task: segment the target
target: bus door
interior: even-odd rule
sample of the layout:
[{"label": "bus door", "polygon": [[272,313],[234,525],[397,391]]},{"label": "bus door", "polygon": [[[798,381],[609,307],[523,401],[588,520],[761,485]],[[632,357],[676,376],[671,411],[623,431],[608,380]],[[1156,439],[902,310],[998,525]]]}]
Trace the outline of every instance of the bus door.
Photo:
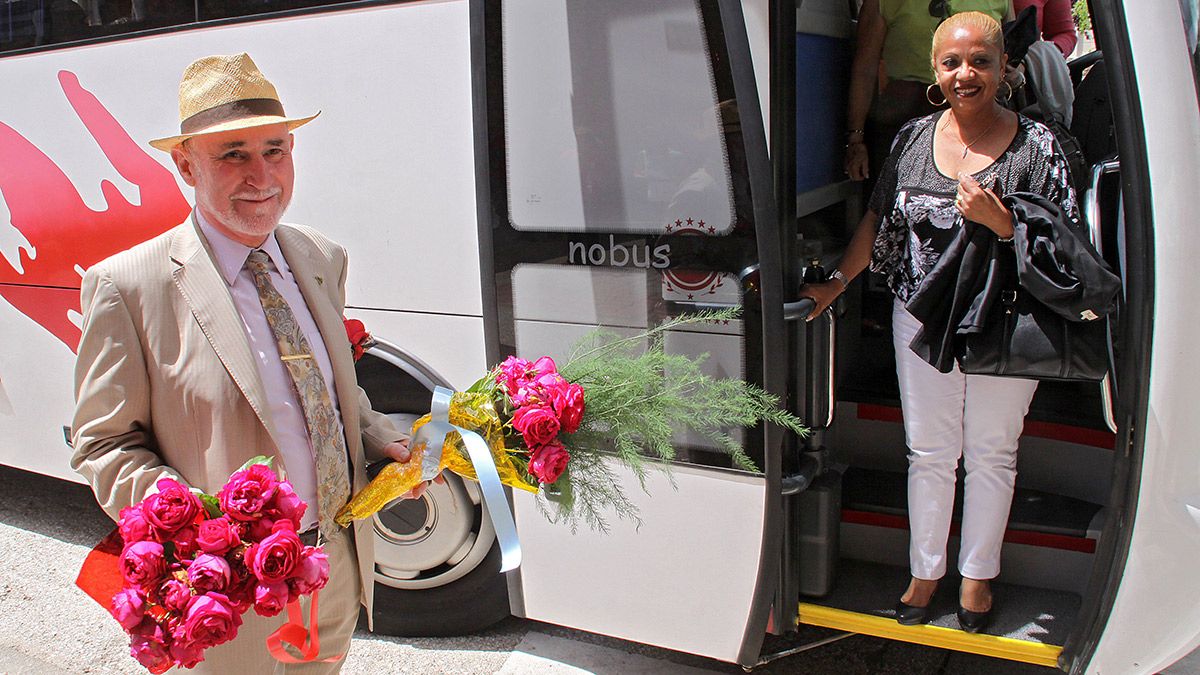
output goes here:
[{"label": "bus door", "polygon": [[[669,318],[711,308],[738,308],[739,316],[671,332],[664,342],[667,351],[708,358],[703,367],[714,376],[744,378],[782,395],[786,376],[779,248],[764,127],[740,2],[526,0],[473,5],[478,181],[485,320],[489,361],[509,355],[567,357],[573,342],[599,325],[619,334],[634,334]],[[700,438],[679,432],[669,474],[651,471],[643,488],[635,476],[622,473],[624,490],[640,509],[640,523],[611,516],[601,529],[550,524],[528,494],[513,495],[524,563],[509,579],[514,614],[747,665],[755,663],[768,625],[778,576],[781,534],[780,481],[781,430],[757,428],[734,431],[763,473],[732,469],[727,457]]]}]

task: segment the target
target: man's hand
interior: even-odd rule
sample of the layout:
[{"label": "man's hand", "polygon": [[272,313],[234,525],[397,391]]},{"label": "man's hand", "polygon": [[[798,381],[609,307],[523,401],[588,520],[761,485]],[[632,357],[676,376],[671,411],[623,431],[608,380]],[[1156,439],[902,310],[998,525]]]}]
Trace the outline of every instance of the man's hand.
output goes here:
[{"label": "man's hand", "polygon": [[965,218],[988,227],[1000,238],[1007,239],[1013,236],[1012,214],[991,189],[985,188],[971,176],[965,173],[958,173],[959,184],[955,201],[955,205]]},{"label": "man's hand", "polygon": [[408,462],[411,457],[411,453],[409,449],[409,439],[404,439],[390,443],[382,448],[383,454],[398,462],[404,463]]},{"label": "man's hand", "polygon": [[[404,439],[390,443],[382,448],[383,454],[397,462],[406,463],[412,458],[411,452],[409,449],[409,439]],[[430,484],[430,481],[424,481],[413,488],[408,492],[401,496],[402,499],[416,499],[421,497]],[[444,485],[444,479],[440,474],[431,481]]]}]

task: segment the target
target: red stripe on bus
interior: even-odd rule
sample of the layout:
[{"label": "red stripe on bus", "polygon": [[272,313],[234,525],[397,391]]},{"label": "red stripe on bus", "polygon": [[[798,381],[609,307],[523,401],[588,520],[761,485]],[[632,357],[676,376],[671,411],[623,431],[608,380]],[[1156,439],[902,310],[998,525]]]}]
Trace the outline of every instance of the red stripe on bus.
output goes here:
[{"label": "red stripe on bus", "polygon": [[[1023,435],[1073,443],[1106,449],[1115,448],[1115,435],[1110,432],[1047,422],[1026,420]],[[903,419],[901,410],[896,407],[873,404],[858,403],[858,419],[902,423]]]},{"label": "red stripe on bus", "polygon": [[[1095,553],[1096,541],[1092,539],[1057,534],[1007,529],[1004,538],[1004,542],[1088,553]],[[909,530],[908,520],[905,516],[861,511],[849,509],[842,509],[842,522],[895,529]],[[959,534],[959,523],[953,521],[950,534],[955,535]]]}]

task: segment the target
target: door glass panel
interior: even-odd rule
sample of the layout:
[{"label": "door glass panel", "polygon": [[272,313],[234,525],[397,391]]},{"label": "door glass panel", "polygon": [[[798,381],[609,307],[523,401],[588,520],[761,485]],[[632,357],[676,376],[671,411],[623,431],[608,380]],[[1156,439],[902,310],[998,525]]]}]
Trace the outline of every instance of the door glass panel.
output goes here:
[{"label": "door glass panel", "polygon": [[[505,117],[508,154],[508,192],[511,225],[518,230],[635,233],[659,233],[676,221],[703,229],[708,234],[726,234],[733,228],[732,188],[722,125],[722,113],[706,51],[706,39],[700,13],[692,0],[615,0],[603,2],[580,0],[529,0],[504,4]],[[726,104],[726,118],[735,110]]]},{"label": "door glass panel", "polygon": [[[704,22],[709,11],[693,0],[633,1],[525,0],[504,3],[501,13],[507,213],[493,233],[501,347],[529,359],[543,354],[566,359],[574,342],[599,325],[620,335],[633,335],[674,316],[708,308],[746,307],[743,318],[689,326],[664,337],[666,351],[704,359],[702,369],[711,376],[745,378],[748,368],[747,344],[758,343],[757,244],[737,102],[729,73],[720,71],[724,38]],[[680,461],[727,467],[728,459],[708,440],[680,429],[675,445]],[[756,435],[729,428],[727,432],[754,446]]]}]

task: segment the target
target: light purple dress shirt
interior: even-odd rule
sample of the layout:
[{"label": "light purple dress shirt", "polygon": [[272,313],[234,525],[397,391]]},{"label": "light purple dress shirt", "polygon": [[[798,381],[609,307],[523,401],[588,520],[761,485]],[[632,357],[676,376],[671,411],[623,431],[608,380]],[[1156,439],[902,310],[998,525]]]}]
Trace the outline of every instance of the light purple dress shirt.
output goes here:
[{"label": "light purple dress shirt", "polygon": [[[291,377],[282,362],[274,335],[266,319],[252,275],[244,263],[253,249],[229,238],[212,226],[197,209],[195,213],[197,221],[212,250],[218,271],[228,284],[233,302],[242,320],[244,329],[270,404],[268,413],[274,425],[284,467],[297,495],[309,505],[299,528],[303,531],[317,525],[317,501],[315,461],[302,408]],[[324,377],[340,429],[341,419],[331,363],[325,345],[273,232],[259,248],[269,256],[274,267],[270,271],[271,282],[289,305],[307,340]]]}]

